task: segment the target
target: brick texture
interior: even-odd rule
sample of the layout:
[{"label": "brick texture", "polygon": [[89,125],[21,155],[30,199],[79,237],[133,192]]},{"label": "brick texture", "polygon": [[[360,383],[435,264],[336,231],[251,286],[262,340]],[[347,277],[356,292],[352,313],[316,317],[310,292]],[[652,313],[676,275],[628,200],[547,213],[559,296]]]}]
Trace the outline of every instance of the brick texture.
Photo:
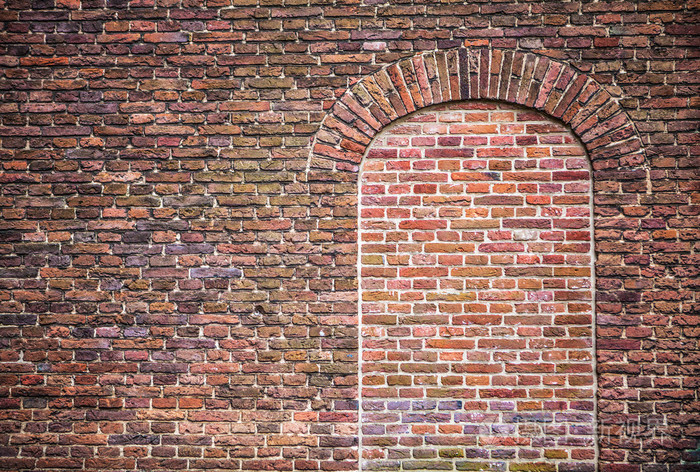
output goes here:
[{"label": "brick texture", "polygon": [[[700,429],[700,318],[698,298],[698,1],[520,2],[513,0],[444,4],[435,2],[192,0],[5,0],[0,11],[0,469],[116,471],[156,470],[319,471],[359,469],[361,431],[360,352],[358,210],[360,169],[369,165],[372,139],[412,113],[435,113],[430,107],[448,105],[465,114],[498,102],[502,113],[526,113],[555,128],[534,133],[537,139],[569,129],[591,161],[558,183],[592,182],[594,270],[597,461],[600,472],[686,472],[698,469]],[[519,457],[543,452],[538,446],[488,446],[488,452],[513,449],[518,457],[493,460],[512,471],[589,468],[590,457]],[[545,208],[546,204],[494,199],[502,196],[547,197],[540,192],[474,194],[464,187],[472,208],[496,210]],[[461,348],[435,347],[424,352],[486,353],[485,342],[510,337],[492,332]],[[400,452],[421,451],[402,467],[435,467],[423,461],[449,448],[405,445]],[[528,244],[527,240],[491,240],[487,231],[471,252],[491,258],[511,251],[482,252],[481,244]],[[437,196],[440,183],[427,180],[418,188],[420,196]],[[433,172],[454,175],[509,172],[499,168]],[[420,340],[468,341],[467,335],[423,335]],[[363,448],[374,459],[388,458],[392,446]],[[542,281],[587,280],[579,274],[536,278]],[[532,338],[592,340],[583,336],[543,336],[556,322]],[[518,157],[477,156],[473,160],[513,163]],[[587,444],[553,448],[567,453],[591,451]],[[449,467],[469,467],[467,458],[447,457]],[[509,433],[508,410],[498,410],[505,438]],[[502,228],[502,232],[533,231],[542,239],[545,228]],[[518,263],[475,266],[493,270],[523,266]],[[504,275],[484,277],[491,285],[515,279]],[[443,229],[415,227],[395,231],[436,233]],[[518,356],[537,356],[549,351],[526,348]],[[502,373],[511,380],[540,373]],[[535,217],[499,218],[499,224]],[[591,352],[589,346],[566,348],[573,352]],[[419,325],[437,331],[439,321]],[[532,157],[538,164],[557,157]],[[429,218],[408,218],[411,225]]]},{"label": "brick texture", "polygon": [[363,470],[412,469],[446,470],[517,469],[595,471],[595,396],[593,336],[591,175],[585,151],[568,129],[538,113],[484,102],[462,104],[426,109],[383,130],[369,149],[360,177],[361,336],[361,414]]}]

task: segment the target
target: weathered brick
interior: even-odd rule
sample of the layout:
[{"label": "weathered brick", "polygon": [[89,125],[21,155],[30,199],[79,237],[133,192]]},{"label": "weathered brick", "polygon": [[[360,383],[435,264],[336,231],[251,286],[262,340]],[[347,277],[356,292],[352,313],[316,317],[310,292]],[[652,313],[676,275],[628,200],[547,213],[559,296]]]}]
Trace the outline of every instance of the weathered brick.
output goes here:
[{"label": "weathered brick", "polygon": [[[10,469],[138,470],[143,469],[356,470],[360,459],[386,469],[530,470],[584,471],[599,470],[692,470],[698,433],[692,426],[697,398],[696,206],[697,100],[693,2],[476,2],[468,4],[259,5],[246,0],[195,5],[191,2],[38,0],[8,3],[0,14],[0,183],[0,355],[3,360],[3,467]],[[391,132],[394,156],[364,153],[377,133],[414,109],[426,120]],[[358,329],[370,347],[362,364],[393,365],[397,372],[367,372],[364,395],[358,391]],[[593,412],[592,381],[598,386],[599,454],[580,438],[591,437],[589,419],[575,411]],[[523,104],[563,120],[578,136],[532,112],[476,100],[481,97]],[[395,414],[395,422],[371,416],[359,452],[356,413],[361,399],[364,413]],[[528,430],[537,410],[558,412],[540,426],[561,425],[538,437]],[[357,325],[357,255],[361,262],[367,311]],[[596,252],[595,318],[591,305],[589,264]],[[591,337],[596,335],[598,377],[591,377]],[[479,427],[488,423],[494,433],[476,444]],[[536,447],[510,439],[516,426]],[[431,112],[445,115],[420,137]],[[558,372],[533,372],[541,357]],[[498,353],[499,360],[483,359],[484,345]],[[415,417],[427,420],[401,424],[404,410]],[[591,211],[597,220],[594,239],[588,223]],[[359,169],[369,180],[357,191]],[[453,423],[435,423],[445,414],[454,415]]]}]

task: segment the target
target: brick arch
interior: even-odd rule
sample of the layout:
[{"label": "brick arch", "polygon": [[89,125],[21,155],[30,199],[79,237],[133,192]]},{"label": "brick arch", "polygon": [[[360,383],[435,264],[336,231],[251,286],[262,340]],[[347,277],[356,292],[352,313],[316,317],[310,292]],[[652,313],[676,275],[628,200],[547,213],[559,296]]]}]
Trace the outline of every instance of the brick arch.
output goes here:
[{"label": "brick arch", "polygon": [[536,109],[562,121],[582,140],[596,171],[640,166],[645,160],[643,146],[633,122],[603,85],[565,63],[532,53],[497,49],[476,49],[458,48],[449,50],[425,52],[390,65],[364,78],[349,89],[338,99],[322,122],[311,151],[309,171],[322,170],[355,171],[373,137],[388,124],[412,112],[428,106],[453,101],[482,99],[499,100]]},{"label": "brick arch", "polygon": [[[642,293],[649,277],[636,266],[644,263],[644,249],[628,240],[642,225],[650,190],[645,150],[634,123],[604,86],[591,77],[562,62],[532,53],[505,50],[457,48],[443,51],[425,52],[390,65],[360,80],[341,95],[329,110],[314,138],[304,178],[308,183],[310,203],[315,206],[306,224],[310,232],[310,243],[323,265],[314,301],[308,308],[315,313],[322,313],[321,324],[333,326],[333,332],[323,345],[332,350],[357,348],[358,177],[361,163],[374,137],[389,124],[413,112],[432,105],[467,100],[495,100],[536,109],[568,125],[585,147],[593,170],[595,269],[595,335],[598,379],[597,422],[606,427],[599,441],[599,460],[601,464],[619,461],[622,443],[631,439],[624,430],[619,431],[614,427],[635,416],[621,412],[619,404],[619,388],[635,375],[624,370],[625,357],[642,349],[638,338],[623,338],[628,328],[634,329],[642,323],[639,314],[649,309]],[[333,447],[358,447],[356,431],[359,393],[349,377],[336,386],[340,389],[333,408],[336,413],[343,413],[334,427],[334,439],[327,444]],[[357,374],[357,365],[340,367],[343,372]],[[348,353],[345,362],[358,362],[354,353]]]}]

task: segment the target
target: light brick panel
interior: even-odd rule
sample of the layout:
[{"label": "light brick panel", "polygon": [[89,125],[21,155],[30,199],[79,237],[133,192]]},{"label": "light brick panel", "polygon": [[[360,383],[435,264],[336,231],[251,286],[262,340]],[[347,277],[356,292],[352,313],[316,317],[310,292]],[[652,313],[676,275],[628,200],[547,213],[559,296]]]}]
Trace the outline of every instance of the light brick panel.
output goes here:
[{"label": "light brick panel", "polygon": [[365,470],[384,469],[475,470],[595,470],[595,394],[593,333],[591,184],[590,165],[584,149],[568,129],[537,112],[489,102],[464,102],[425,109],[384,129],[370,146],[360,176],[361,366],[361,452]]}]

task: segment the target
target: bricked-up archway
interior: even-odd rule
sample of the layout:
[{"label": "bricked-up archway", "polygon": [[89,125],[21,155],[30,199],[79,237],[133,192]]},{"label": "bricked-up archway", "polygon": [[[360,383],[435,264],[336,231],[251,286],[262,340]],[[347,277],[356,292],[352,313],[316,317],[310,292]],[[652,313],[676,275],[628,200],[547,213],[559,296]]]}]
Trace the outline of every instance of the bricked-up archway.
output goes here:
[{"label": "bricked-up archway", "polygon": [[[644,150],[634,124],[605,87],[589,76],[562,62],[536,54],[505,50],[457,48],[452,50],[423,53],[388,66],[363,79],[348,90],[333,104],[316,135],[308,163],[307,175],[312,196],[324,210],[319,210],[319,241],[331,259],[322,275],[333,281],[327,294],[319,294],[335,323],[352,328],[357,307],[356,285],[347,280],[357,273],[357,190],[359,166],[372,140],[385,126],[410,113],[428,106],[454,101],[482,99],[498,100],[538,110],[565,123],[584,145],[593,166],[596,267],[596,352],[598,360],[598,420],[601,433],[599,459],[603,463],[620,461],[620,451],[630,447],[624,436],[628,432],[615,426],[634,416],[633,402],[640,400],[638,392],[619,392],[636,372],[622,366],[630,352],[640,350],[641,340],[625,336],[627,327],[641,324],[643,277],[639,270],[641,247],[626,242],[623,231],[641,228],[642,205],[648,182]],[[338,416],[336,447],[344,447],[354,442],[341,438],[353,430],[348,421],[353,415]]]},{"label": "bricked-up archway", "polygon": [[549,470],[594,471],[595,449],[591,185],[590,164],[580,143],[564,125],[534,110],[488,101],[460,101],[422,109],[386,127],[374,140],[362,164],[360,177],[359,258],[361,334],[360,383],[361,452],[365,470],[405,469],[456,470],[484,467],[519,470],[547,460]]}]

